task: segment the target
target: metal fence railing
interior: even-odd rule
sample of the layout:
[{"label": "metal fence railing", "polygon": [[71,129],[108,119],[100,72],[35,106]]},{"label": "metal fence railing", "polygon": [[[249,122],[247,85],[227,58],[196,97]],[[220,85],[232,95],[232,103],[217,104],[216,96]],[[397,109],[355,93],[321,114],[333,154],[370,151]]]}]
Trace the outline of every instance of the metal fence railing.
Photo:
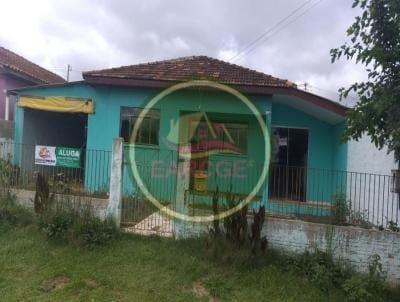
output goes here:
[{"label": "metal fence railing", "polygon": [[14,189],[35,190],[37,176],[39,173],[47,179],[52,192],[76,195],[88,195],[100,197],[107,197],[109,193],[110,174],[111,164],[111,151],[83,149],[80,149],[80,156],[79,163],[73,167],[54,165],[54,166],[39,164],[35,161],[35,146],[31,145],[6,142],[0,142],[0,172],[6,180],[9,186]]},{"label": "metal fence railing", "polygon": [[[399,222],[399,191],[400,187],[399,172],[392,175],[383,175],[302,167],[278,166],[274,165],[268,168],[268,176],[254,196],[248,210],[264,204],[268,215],[283,216],[329,223],[382,227],[386,228],[395,227]],[[176,151],[163,152],[147,148],[139,151],[136,158],[138,171],[145,186],[162,205],[172,210],[177,210],[177,199],[183,198],[183,207],[178,210],[193,216],[207,216],[213,212],[213,201],[218,191],[218,201],[222,209],[228,205],[233,195],[236,203],[245,198],[253,189],[260,178],[264,166],[240,157],[220,158],[208,158],[206,164],[191,165],[189,182],[181,193],[182,188],[179,184],[182,176]],[[0,181],[5,181],[13,189],[35,190],[36,176],[40,173],[48,179],[52,192],[79,195],[87,195],[106,198],[109,193],[112,155],[110,151],[84,149],[80,150],[80,163],[78,167],[46,166],[35,163],[35,146],[4,142],[0,144]],[[149,217],[164,220],[165,217],[156,216],[159,209],[152,205],[132,174],[132,159],[130,147],[124,147],[123,177],[122,190],[123,194],[122,221],[129,224],[137,224]],[[193,173],[199,170],[207,175],[199,188]],[[146,223],[152,224],[149,218]]]},{"label": "metal fence railing", "polygon": [[300,167],[272,166],[268,183],[268,200],[267,209],[272,213],[293,215],[299,217],[312,217],[334,223],[344,223],[367,226],[378,226],[387,227],[399,223],[399,196],[396,184],[398,180],[396,176],[364,173]]},{"label": "metal fence railing", "polygon": [[[268,173],[268,178],[259,190],[253,197],[249,205],[249,210],[264,204],[268,215],[281,216],[332,224],[359,225],[366,227],[378,227],[389,228],[399,223],[399,195],[396,190],[396,177],[389,175],[383,175],[300,167],[278,166],[270,166]],[[213,214],[213,200],[217,197],[220,212],[232,203],[232,199],[236,203],[246,198],[259,180],[263,166],[253,163],[236,168],[234,161],[218,161],[209,160],[206,166],[207,175],[204,188],[200,190],[193,185],[194,180],[191,172],[189,183],[184,193],[184,212],[190,216],[205,216]],[[173,173],[167,177],[157,178],[153,173],[164,175],[162,170],[156,169],[150,165],[140,164],[138,169],[147,188],[155,198],[165,203],[167,207],[176,208],[176,198],[180,196],[177,191],[178,167],[172,168]],[[140,221],[144,216],[139,213],[149,210],[137,197],[141,196],[145,200],[140,188],[133,179],[131,187],[135,188],[135,201],[125,205],[124,218],[127,221],[135,215],[134,221]],[[153,207],[152,212],[159,210]],[[215,170],[219,166],[221,171]]]}]

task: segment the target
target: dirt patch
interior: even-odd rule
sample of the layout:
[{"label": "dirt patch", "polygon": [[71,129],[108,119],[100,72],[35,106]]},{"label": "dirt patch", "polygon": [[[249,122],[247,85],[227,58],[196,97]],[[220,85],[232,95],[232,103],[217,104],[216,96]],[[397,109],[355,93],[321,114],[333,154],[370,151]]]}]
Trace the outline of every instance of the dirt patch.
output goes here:
[{"label": "dirt patch", "polygon": [[199,298],[203,297],[207,297],[211,295],[210,294],[209,292],[201,282],[195,282],[192,287],[192,291],[195,295],[195,296]]},{"label": "dirt patch", "polygon": [[200,282],[194,282],[192,288],[192,292],[197,298],[201,298],[205,297],[209,299],[209,302],[218,302],[219,300],[218,298],[212,297],[208,289]]},{"label": "dirt patch", "polygon": [[90,279],[86,279],[88,280],[85,280],[85,283],[87,287],[93,289],[98,287],[98,283],[94,280]]},{"label": "dirt patch", "polygon": [[44,282],[44,283],[40,289],[46,292],[50,292],[56,290],[63,289],[70,281],[70,279],[64,276],[59,276]]}]

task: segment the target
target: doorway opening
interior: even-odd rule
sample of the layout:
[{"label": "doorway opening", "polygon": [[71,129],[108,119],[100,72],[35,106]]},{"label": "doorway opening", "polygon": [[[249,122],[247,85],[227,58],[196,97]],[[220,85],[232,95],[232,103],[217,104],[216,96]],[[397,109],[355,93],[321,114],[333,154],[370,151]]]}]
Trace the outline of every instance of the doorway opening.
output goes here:
[{"label": "doorway opening", "polygon": [[271,166],[271,172],[269,182],[269,199],[276,200],[301,201],[305,202],[307,198],[307,165],[308,151],[309,133],[308,129],[281,127],[272,127],[272,150],[273,150]]},{"label": "doorway opening", "polygon": [[[27,182],[31,183],[35,181],[35,173],[39,172],[47,178],[55,183],[65,184],[71,183],[72,190],[84,190],[84,176],[86,156],[87,131],[88,115],[83,113],[66,113],[47,111],[25,108],[24,111],[24,118],[22,143],[20,147],[20,165],[21,171],[27,179]],[[70,167],[66,166],[38,165],[35,159],[36,146],[57,147],[62,147],[80,149],[80,162],[78,166],[75,165]]]}]

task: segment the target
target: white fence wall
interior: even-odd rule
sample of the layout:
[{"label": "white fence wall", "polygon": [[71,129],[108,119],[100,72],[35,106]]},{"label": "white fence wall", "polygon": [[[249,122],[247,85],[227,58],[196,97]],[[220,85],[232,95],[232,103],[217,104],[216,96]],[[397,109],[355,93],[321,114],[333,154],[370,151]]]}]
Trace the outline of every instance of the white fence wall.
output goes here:
[{"label": "white fence wall", "polygon": [[368,268],[369,257],[375,254],[380,256],[382,265],[387,274],[388,281],[393,284],[400,284],[400,233],[396,233],[388,231],[381,231],[348,226],[334,226],[307,222],[296,220],[292,220],[267,217],[265,226],[263,232],[271,246],[288,252],[301,253],[307,250],[312,251],[316,249],[326,251],[330,250],[334,258],[349,264],[358,271],[366,272]]}]

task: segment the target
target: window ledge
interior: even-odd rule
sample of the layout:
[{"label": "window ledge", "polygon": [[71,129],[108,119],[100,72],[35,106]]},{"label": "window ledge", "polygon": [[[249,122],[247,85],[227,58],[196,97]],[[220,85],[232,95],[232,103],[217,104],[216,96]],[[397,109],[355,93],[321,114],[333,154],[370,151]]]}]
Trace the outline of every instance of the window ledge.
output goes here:
[{"label": "window ledge", "polygon": [[269,201],[269,202],[275,204],[287,204],[310,208],[325,208],[329,209],[334,208],[334,204],[324,201],[319,202],[315,201],[308,201],[310,200],[304,201],[289,200],[283,199],[279,199],[273,198],[272,200],[270,196]]},{"label": "window ledge", "polygon": [[136,145],[130,144],[126,144],[125,142],[124,147],[132,148],[137,147],[135,148],[146,149],[160,150],[160,149],[159,145],[154,145],[138,144],[134,144]]},{"label": "window ledge", "polygon": [[228,154],[215,154],[210,156],[211,159],[214,158],[218,159],[223,158],[221,159],[228,157],[236,158],[240,158],[247,159],[248,157],[247,155],[243,154],[232,154],[226,153]]}]

